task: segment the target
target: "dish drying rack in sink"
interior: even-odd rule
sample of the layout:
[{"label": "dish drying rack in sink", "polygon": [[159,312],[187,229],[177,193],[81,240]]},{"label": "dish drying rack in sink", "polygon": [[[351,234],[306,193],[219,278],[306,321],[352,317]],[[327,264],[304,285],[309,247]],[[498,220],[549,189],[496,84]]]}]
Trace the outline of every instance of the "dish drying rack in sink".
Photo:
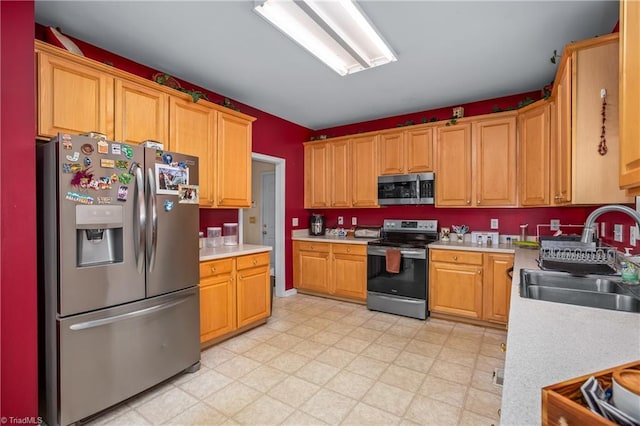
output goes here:
[{"label": "dish drying rack in sink", "polygon": [[575,241],[558,241],[542,240],[539,253],[539,266],[544,269],[567,272],[577,274],[613,274],[617,273],[617,252],[615,248],[609,247],[597,247],[595,243],[583,243]]}]

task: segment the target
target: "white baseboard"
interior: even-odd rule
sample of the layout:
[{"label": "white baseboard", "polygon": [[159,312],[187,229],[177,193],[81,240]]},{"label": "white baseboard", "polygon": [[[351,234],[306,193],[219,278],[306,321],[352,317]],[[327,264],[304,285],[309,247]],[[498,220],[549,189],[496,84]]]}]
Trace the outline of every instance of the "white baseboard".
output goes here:
[{"label": "white baseboard", "polygon": [[294,288],[285,291],[284,294],[280,295],[276,293],[275,297],[289,297],[297,294],[297,290]]}]

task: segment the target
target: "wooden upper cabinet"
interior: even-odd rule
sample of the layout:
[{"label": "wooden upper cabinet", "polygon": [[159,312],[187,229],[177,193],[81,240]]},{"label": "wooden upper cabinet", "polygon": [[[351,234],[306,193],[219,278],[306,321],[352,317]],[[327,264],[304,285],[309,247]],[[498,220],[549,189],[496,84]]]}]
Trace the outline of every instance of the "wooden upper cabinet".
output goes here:
[{"label": "wooden upper cabinet", "polygon": [[572,68],[571,59],[567,59],[564,63],[565,65],[555,84],[557,90],[555,98],[555,116],[554,135],[553,142],[551,146],[551,188],[552,202],[555,204],[565,204],[571,202],[571,141],[572,97],[571,89],[572,79]]},{"label": "wooden upper cabinet", "polygon": [[469,122],[450,126],[437,128],[437,137],[434,150],[436,163],[435,188],[436,206],[470,206],[472,193],[471,126]]},{"label": "wooden upper cabinet", "polygon": [[620,5],[620,38],[619,61],[620,67],[619,71],[620,81],[620,151],[619,186],[628,190],[630,195],[640,195],[640,67],[640,2],[632,0],[621,0]]},{"label": "wooden upper cabinet", "polygon": [[113,108],[114,80],[113,76],[80,61],[64,57],[57,57],[44,52],[38,52],[37,59],[38,72],[37,103],[38,110],[37,133],[39,137],[50,138],[61,132],[76,134],[94,131],[106,134],[108,139],[113,139]]},{"label": "wooden upper cabinet", "polygon": [[518,121],[519,143],[518,175],[519,187],[519,205],[524,206],[543,206],[550,204],[549,191],[550,172],[549,167],[550,139],[550,115],[551,111],[549,102],[543,100],[536,103],[519,111]]},{"label": "wooden upper cabinet", "polygon": [[198,169],[200,194],[199,198],[201,207],[211,207],[215,206],[214,189],[214,170],[216,149],[215,144],[216,111],[187,99],[171,97],[170,102],[170,127],[169,150],[199,157]]},{"label": "wooden upper cabinet", "polygon": [[329,142],[329,150],[330,168],[331,172],[329,176],[329,182],[331,198],[331,207],[351,207],[352,201],[351,178],[351,160],[350,143],[348,139]]},{"label": "wooden upper cabinet", "polygon": [[515,206],[517,196],[516,173],[516,116],[491,118],[474,121],[472,133],[473,157],[475,161],[473,172],[473,182],[475,186],[475,206]]},{"label": "wooden upper cabinet", "polygon": [[388,132],[382,132],[379,136],[378,148],[379,156],[379,175],[393,175],[406,173],[405,168],[404,141],[404,132],[399,130],[395,130]]},{"label": "wooden upper cabinet", "polygon": [[222,112],[218,112],[217,127],[217,158],[216,162],[218,207],[251,207],[251,161],[252,139],[252,126],[250,121]]},{"label": "wooden upper cabinet", "polygon": [[379,153],[380,175],[387,175],[429,172],[433,171],[433,127],[415,126],[410,128],[401,130],[385,131],[380,133],[379,138],[378,149]]},{"label": "wooden upper cabinet", "polygon": [[407,173],[416,173],[429,172],[433,171],[433,139],[434,127],[420,127],[422,128],[410,129],[405,130],[405,134],[404,138],[405,144],[405,163]]},{"label": "wooden upper cabinet", "polygon": [[[551,202],[558,205],[567,204],[596,204],[625,203],[633,201],[619,187],[619,178],[611,171],[620,169],[619,116],[619,106],[617,101],[619,93],[619,33],[614,33],[566,45],[564,49],[553,92],[555,103],[555,116],[552,124],[551,159]],[[599,148],[603,126],[601,88],[606,90],[604,134],[607,150],[606,155],[600,155]]]},{"label": "wooden upper cabinet", "polygon": [[114,114],[115,140],[133,144],[138,144],[146,140],[152,140],[167,144],[169,132],[169,95],[163,91],[155,90],[151,87],[122,79],[116,78],[115,83],[115,109]]},{"label": "wooden upper cabinet", "polygon": [[377,197],[378,158],[377,153],[378,139],[375,134],[351,139],[352,175],[352,207],[374,207],[378,206]]},{"label": "wooden upper cabinet", "polygon": [[304,144],[304,208],[326,208],[330,206],[330,199],[328,182],[329,164],[328,144],[324,142]]}]

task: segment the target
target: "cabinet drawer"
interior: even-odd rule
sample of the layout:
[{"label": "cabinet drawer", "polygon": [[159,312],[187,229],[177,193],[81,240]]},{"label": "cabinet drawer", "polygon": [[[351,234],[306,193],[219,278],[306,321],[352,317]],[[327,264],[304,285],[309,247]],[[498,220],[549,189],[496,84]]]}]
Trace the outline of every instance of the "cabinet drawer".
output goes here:
[{"label": "cabinet drawer", "polygon": [[435,261],[452,263],[456,263],[476,265],[483,265],[483,256],[481,252],[460,251],[450,250],[431,250],[431,261]]},{"label": "cabinet drawer", "polygon": [[270,255],[267,251],[266,253],[262,253],[251,255],[239,256],[237,259],[237,269],[240,270],[258,266],[267,265],[270,263]]},{"label": "cabinet drawer", "polygon": [[330,250],[330,243],[320,243],[304,241],[298,241],[298,250],[319,252],[328,253]]},{"label": "cabinet drawer", "polygon": [[233,258],[226,258],[224,259],[201,262],[200,265],[200,279],[220,274],[229,273],[233,272]]},{"label": "cabinet drawer", "polygon": [[345,254],[362,255],[366,255],[367,251],[367,245],[361,245],[345,244],[339,243],[332,245],[332,249],[334,254]]}]

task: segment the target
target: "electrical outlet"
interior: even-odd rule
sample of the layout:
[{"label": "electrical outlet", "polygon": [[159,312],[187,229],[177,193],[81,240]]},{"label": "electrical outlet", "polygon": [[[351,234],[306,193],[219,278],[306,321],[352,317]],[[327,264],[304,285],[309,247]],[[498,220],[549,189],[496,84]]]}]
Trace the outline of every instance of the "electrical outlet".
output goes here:
[{"label": "electrical outlet", "polygon": [[600,237],[604,237],[605,235],[606,228],[606,224],[605,222],[601,222],[600,225]]},{"label": "electrical outlet", "polygon": [[299,219],[297,217],[293,217],[295,218],[292,218],[292,226],[295,227],[299,226]]},{"label": "electrical outlet", "polygon": [[614,241],[618,242],[622,242],[623,240],[623,225],[621,224],[614,224],[614,231],[613,233]]},{"label": "electrical outlet", "polygon": [[338,217],[337,221],[338,225],[342,225],[344,224],[344,220],[343,216],[338,216]]},{"label": "electrical outlet", "polygon": [[630,226],[630,245],[635,247],[638,236],[638,226],[636,225],[632,226]]},{"label": "electrical outlet", "polygon": [[351,224],[352,226],[356,226],[357,224],[357,217],[352,217],[351,220]]},{"label": "electrical outlet", "polygon": [[560,230],[560,220],[556,219],[552,219],[551,221],[550,219],[550,230],[552,231],[556,231]]},{"label": "electrical outlet", "polygon": [[497,219],[491,219],[490,222],[490,229],[499,229],[499,220]]}]

